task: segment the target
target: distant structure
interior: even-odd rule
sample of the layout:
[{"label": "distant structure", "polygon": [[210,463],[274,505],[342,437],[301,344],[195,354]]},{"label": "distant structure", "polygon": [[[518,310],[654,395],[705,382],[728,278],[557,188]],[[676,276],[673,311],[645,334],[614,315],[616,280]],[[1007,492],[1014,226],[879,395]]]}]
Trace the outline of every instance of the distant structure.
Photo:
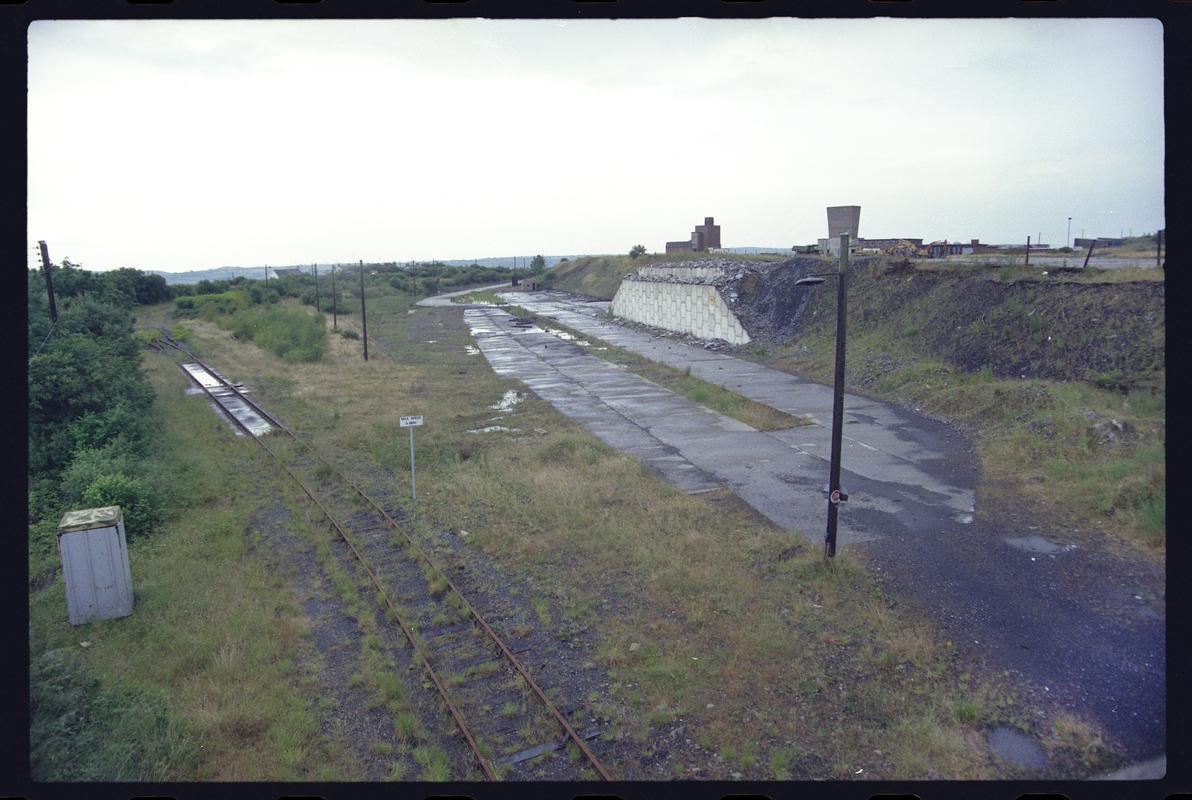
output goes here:
[{"label": "distant structure", "polygon": [[721,226],[714,224],[714,217],[705,217],[704,224],[695,226],[688,240],[674,241],[668,241],[665,245],[665,253],[690,251],[701,252],[711,249],[719,249],[721,245]]},{"label": "distant structure", "polygon": [[859,227],[860,205],[845,206],[827,207],[828,233],[828,238],[818,240],[821,253],[829,255],[839,255],[839,238],[842,234],[849,233],[850,241],[850,252],[859,245]]},{"label": "distant structure", "polygon": [[1075,238],[1073,245],[1074,248],[1087,248],[1091,246],[1102,247],[1107,247],[1124,246],[1125,242],[1123,238],[1099,237],[1094,239],[1088,238]]},{"label": "distant structure", "polygon": [[[796,253],[817,253],[834,257],[839,256],[839,236],[847,232],[850,238],[850,253],[861,255],[879,255],[926,258],[939,258],[957,255],[968,255],[1020,249],[1023,245],[997,245],[982,243],[977,239],[972,239],[967,242],[942,240],[926,242],[923,238],[903,237],[866,239],[859,236],[860,205],[827,207],[828,237],[817,239],[817,245],[796,245],[791,248]],[[1050,248],[1046,244],[1032,243],[1031,250],[1042,250]],[[1098,245],[1106,246],[1118,240],[1098,238]],[[1077,240],[1087,247],[1091,240]]]},{"label": "distant structure", "polygon": [[285,277],[289,275],[293,275],[302,274],[302,269],[294,267],[296,268],[268,268],[268,277],[271,279],[275,279]]}]

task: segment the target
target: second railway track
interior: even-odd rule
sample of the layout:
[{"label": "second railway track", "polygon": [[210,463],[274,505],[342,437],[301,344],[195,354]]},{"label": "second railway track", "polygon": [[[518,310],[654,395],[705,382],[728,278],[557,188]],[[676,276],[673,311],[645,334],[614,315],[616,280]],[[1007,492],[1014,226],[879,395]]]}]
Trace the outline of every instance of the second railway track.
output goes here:
[{"label": "second railway track", "polygon": [[[552,780],[613,779],[592,749],[592,741],[600,732],[599,726],[572,721],[555,705],[516,654],[522,651],[520,642],[507,643],[403,527],[403,513],[378,503],[276,418],[162,330],[158,347],[175,359],[191,379],[232,422],[271,455],[325,517],[362,566],[393,620],[401,629],[459,731],[471,749],[477,771],[489,780],[530,778],[527,765],[533,759],[565,748],[572,757],[553,759]],[[268,423],[273,431],[263,436],[254,434],[253,416]]]}]

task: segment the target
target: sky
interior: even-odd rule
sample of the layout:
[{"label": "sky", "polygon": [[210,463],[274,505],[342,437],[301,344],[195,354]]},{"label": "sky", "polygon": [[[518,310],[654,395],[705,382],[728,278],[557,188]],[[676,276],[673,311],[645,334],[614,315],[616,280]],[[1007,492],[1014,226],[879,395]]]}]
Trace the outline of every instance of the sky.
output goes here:
[{"label": "sky", "polygon": [[30,252],[44,238],[56,263],[64,257],[91,269],[135,268],[176,271],[217,267],[625,252],[638,243],[655,253],[713,215],[725,247],[805,245],[827,235],[826,205],[861,205],[859,236],[1014,242],[1066,243],[1069,216],[1072,237],[1152,232],[1164,226],[1163,28],[1153,19],[824,20],[778,19],[567,20],[35,21],[29,28],[28,200]]}]

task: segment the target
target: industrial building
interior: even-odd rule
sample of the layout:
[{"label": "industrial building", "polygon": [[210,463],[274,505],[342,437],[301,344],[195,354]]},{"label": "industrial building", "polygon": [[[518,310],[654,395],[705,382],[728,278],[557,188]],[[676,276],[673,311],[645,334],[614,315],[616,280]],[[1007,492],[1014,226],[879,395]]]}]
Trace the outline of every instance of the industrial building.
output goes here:
[{"label": "industrial building", "polygon": [[1124,238],[1098,237],[1094,239],[1090,238],[1078,238],[1074,239],[1073,247],[1078,248],[1087,248],[1091,246],[1102,247],[1117,247],[1124,246],[1125,242]]},{"label": "industrial building", "polygon": [[665,245],[665,252],[669,253],[676,252],[702,252],[712,249],[719,249],[721,245],[721,226],[714,224],[714,217],[706,217],[703,224],[695,226],[688,240],[668,241]]}]

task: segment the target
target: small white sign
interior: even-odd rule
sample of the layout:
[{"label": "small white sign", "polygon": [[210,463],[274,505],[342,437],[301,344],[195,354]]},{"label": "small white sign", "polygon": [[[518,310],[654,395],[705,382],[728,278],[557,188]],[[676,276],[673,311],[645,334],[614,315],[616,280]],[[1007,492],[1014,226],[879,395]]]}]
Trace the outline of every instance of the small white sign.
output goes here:
[{"label": "small white sign", "polygon": [[419,415],[415,416],[403,416],[399,418],[399,423],[402,428],[419,426],[423,425],[423,416]]}]

